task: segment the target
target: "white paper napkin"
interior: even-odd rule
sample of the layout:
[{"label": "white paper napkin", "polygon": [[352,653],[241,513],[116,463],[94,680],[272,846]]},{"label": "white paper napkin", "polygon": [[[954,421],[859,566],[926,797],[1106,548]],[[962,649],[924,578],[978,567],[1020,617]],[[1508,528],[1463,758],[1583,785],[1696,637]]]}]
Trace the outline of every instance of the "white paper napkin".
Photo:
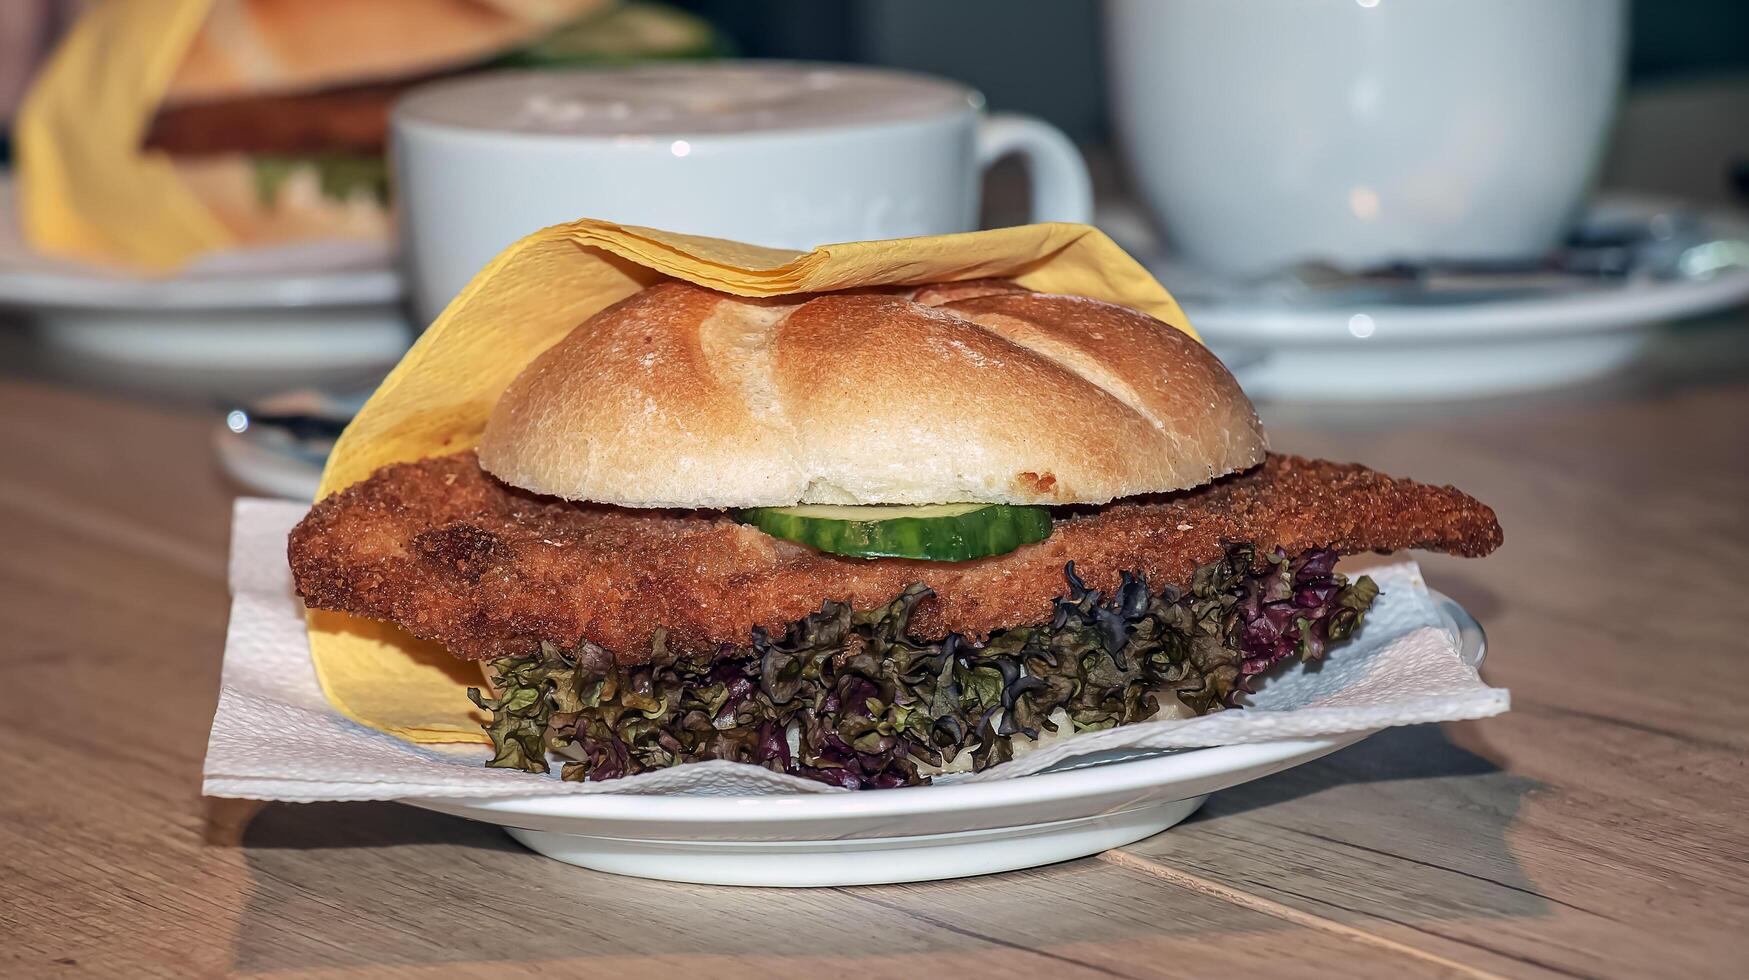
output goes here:
[{"label": "white paper napkin", "polygon": [[[285,537],[307,508],[290,502],[244,499],[235,508],[230,571],[233,605],[224,655],[221,693],[206,756],[204,793],[214,796],[296,801],[619,793],[709,795],[846,792],[820,783],[741,763],[703,762],[606,782],[578,783],[516,771],[485,769],[485,746],[419,746],[370,729],[340,716],[322,696],[310,659],[301,603],[293,593]],[[1383,591],[1354,640],[1337,648],[1315,669],[1293,666],[1272,675],[1249,700],[1250,707],[1189,719],[1147,722],[1073,736],[980,774],[941,778],[980,781],[1024,776],[1070,757],[1103,750],[1199,747],[1370,730],[1388,726],[1488,717],[1508,709],[1508,691],[1486,686],[1459,655],[1458,647],[1411,562],[1368,569]]]}]

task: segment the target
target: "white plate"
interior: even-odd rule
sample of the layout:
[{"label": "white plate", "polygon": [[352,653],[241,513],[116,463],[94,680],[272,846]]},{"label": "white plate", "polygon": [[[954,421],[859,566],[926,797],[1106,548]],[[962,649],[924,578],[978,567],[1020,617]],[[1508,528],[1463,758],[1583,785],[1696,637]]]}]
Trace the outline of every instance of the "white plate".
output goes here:
[{"label": "white plate", "polygon": [[[537,852],[570,864],[637,877],[716,884],[782,886],[831,886],[945,879],[1030,867],[1080,857],[1127,844],[1167,829],[1195,812],[1209,794],[1302,764],[1362,739],[1371,732],[1176,751],[1131,752],[1074,758],[1040,774],[1007,780],[831,794],[726,797],[630,795],[591,795],[485,800],[416,799],[403,802],[504,827],[511,836]],[[1475,620],[1450,598],[1432,592],[1468,664],[1479,666],[1485,653],[1485,637]]]},{"label": "white plate", "polygon": [[[1720,310],[1749,300],[1749,267],[1726,268],[1713,274],[1669,279],[1638,278],[1606,288],[1549,291],[1511,299],[1432,305],[1379,302],[1313,307],[1241,298],[1199,301],[1187,286],[1196,279],[1158,253],[1135,216],[1119,209],[1108,214],[1113,234],[1122,237],[1170,288],[1176,283],[1186,315],[1210,345],[1224,355],[1258,355],[1256,360],[1234,371],[1252,397],[1323,401],[1407,400],[1476,397],[1571,384],[1604,375],[1634,360],[1660,324]],[[1689,209],[1664,202],[1615,197],[1595,203],[1585,220],[1603,223]],[[1749,220],[1727,211],[1699,214],[1710,236],[1749,243]]]},{"label": "white plate", "polygon": [[48,344],[70,352],[107,361],[161,367],[221,369],[271,367],[278,369],[348,368],[392,364],[406,348],[412,336],[400,304],[402,286],[390,244],[379,242],[318,242],[236,250],[203,257],[171,277],[145,277],[122,270],[41,255],[24,243],[17,220],[11,176],[0,172],[0,305],[25,313]]}]

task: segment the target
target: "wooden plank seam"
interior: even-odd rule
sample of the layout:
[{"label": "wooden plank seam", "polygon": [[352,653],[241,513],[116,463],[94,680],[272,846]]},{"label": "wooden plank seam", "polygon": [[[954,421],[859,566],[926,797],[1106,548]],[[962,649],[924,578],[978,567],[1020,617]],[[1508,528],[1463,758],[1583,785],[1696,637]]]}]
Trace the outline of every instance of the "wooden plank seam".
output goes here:
[{"label": "wooden plank seam", "polygon": [[1358,942],[1438,966],[1474,980],[1505,980],[1501,975],[1479,969],[1397,941],[1258,896],[1123,851],[1113,850],[1097,855],[1098,859],[1246,909],[1335,936]]}]

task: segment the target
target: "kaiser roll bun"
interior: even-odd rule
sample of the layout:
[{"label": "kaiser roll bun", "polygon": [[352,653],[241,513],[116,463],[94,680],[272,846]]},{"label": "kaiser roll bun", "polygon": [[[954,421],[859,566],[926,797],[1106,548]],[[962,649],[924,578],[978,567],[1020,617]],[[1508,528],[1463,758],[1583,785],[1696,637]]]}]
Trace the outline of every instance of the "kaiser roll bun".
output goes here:
[{"label": "kaiser roll bun", "polygon": [[1137,311],[1085,298],[1030,292],[1008,282],[983,281],[747,300],[675,281],[653,286],[591,317],[538,357],[510,384],[490,418],[478,450],[483,467],[510,485],[565,498],[636,507],[719,507],[930,503],[1099,504],[1118,497],[1191,488],[1262,461],[1266,439],[1251,404],[1223,364],[1187,334]]}]

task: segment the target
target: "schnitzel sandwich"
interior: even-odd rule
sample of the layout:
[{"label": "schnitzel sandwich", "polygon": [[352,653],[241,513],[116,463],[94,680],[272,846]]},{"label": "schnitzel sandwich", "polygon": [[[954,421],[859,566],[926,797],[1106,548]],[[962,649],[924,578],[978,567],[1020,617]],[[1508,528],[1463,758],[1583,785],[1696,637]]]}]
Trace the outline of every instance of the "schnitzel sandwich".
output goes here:
[{"label": "schnitzel sandwich", "polygon": [[482,666],[487,682],[469,694],[488,714],[494,765],[597,781],[709,758],[746,762],[851,788],[889,788],[998,764],[1051,738],[1145,720],[1237,708],[1251,681],[1279,664],[1325,658],[1360,629],[1378,589],[1335,570],[1340,555],[1416,548],[1480,557],[1502,542],[1493,511],[1460,491],[1389,477],[1364,467],[1270,453],[1253,407],[1223,364],[1187,334],[1135,310],[1086,298],[1035,292],[1001,279],[746,299],[675,281],[651,286],[587,319],[528,365],[498,400],[476,449],[388,466],[319,502],[291,534],[289,553],[298,592],[309,606],[386,621]]}]

